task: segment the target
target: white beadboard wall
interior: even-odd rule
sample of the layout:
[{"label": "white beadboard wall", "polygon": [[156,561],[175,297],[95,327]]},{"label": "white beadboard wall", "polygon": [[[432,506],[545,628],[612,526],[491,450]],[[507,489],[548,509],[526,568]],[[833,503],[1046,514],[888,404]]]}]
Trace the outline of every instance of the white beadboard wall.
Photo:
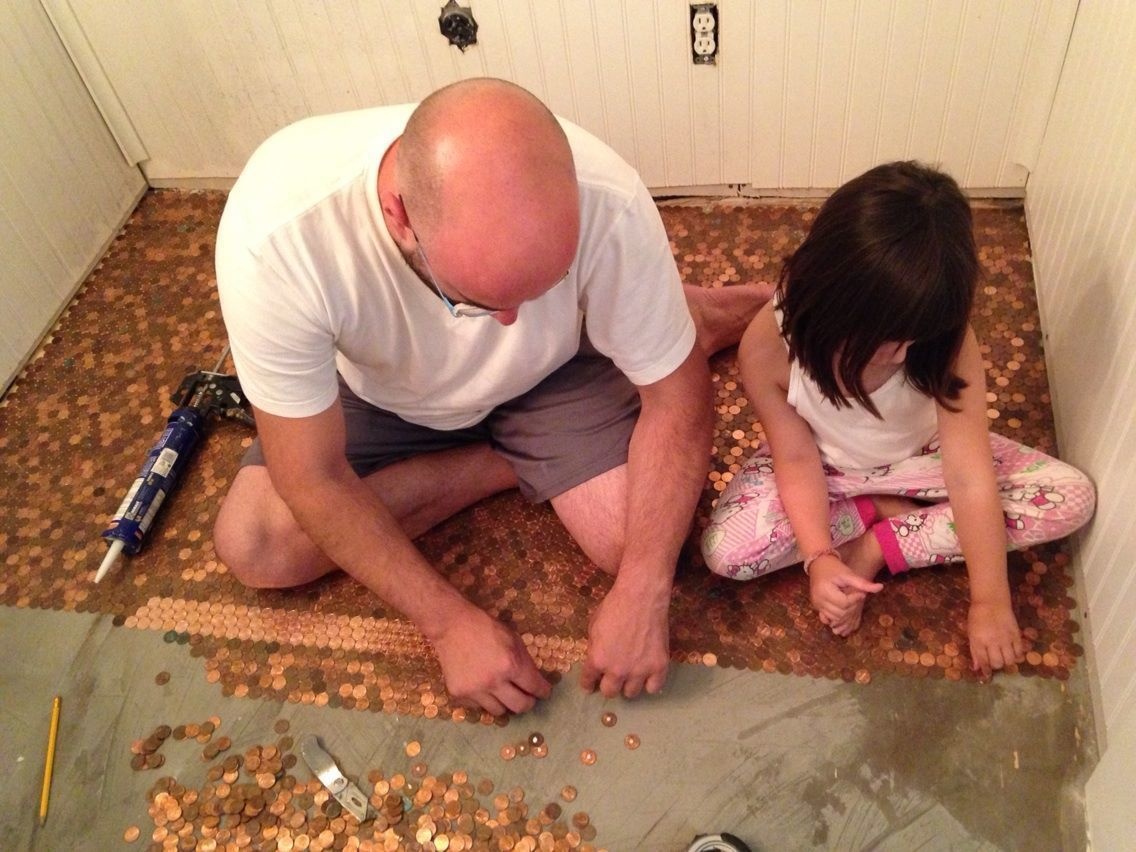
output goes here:
[{"label": "white beadboard wall", "polygon": [[8,0],[0,4],[0,122],[4,138],[0,150],[0,383],[0,392],[7,386],[136,203],[146,185],[140,172],[126,163],[37,0]]},{"label": "white beadboard wall", "polygon": [[462,54],[438,33],[439,0],[162,0],[42,0],[57,16],[68,15],[87,42],[150,157],[141,165],[150,181],[164,184],[234,178],[256,145],[277,128],[307,115],[415,100],[441,85],[473,75],[509,78],[536,92],[556,111],[601,136],[639,169],[647,184],[655,189],[733,185],[774,190],[831,188],[883,159],[914,157],[945,165],[966,187],[1020,193],[1040,141],[1078,0],[826,0],[719,0],[720,54],[716,68],[691,63],[688,0],[467,0],[480,24],[478,44]]},{"label": "white beadboard wall", "polygon": [[1126,0],[1094,0],[1082,3],[1037,168],[1029,180],[1026,204],[1060,447],[1063,457],[1090,473],[1098,487],[1098,513],[1079,547],[1105,734],[1126,731],[1119,757],[1106,751],[1102,767],[1113,767],[1117,802],[1130,831],[1127,845],[1101,845],[1096,848],[1133,848],[1136,836],[1132,805],[1131,768],[1136,757],[1136,516],[1131,509],[1136,473],[1136,191],[1136,6]]}]

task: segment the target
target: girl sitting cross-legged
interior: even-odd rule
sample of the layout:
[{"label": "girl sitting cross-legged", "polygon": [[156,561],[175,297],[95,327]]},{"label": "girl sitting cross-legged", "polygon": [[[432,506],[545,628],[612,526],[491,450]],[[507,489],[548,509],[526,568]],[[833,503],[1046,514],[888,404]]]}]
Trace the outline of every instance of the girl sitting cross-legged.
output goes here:
[{"label": "girl sitting cross-legged", "polygon": [[1088,522],[1095,505],[1094,487],[1082,473],[1050,456],[988,431],[984,372],[978,343],[969,322],[979,270],[969,205],[952,178],[915,162],[880,165],[841,187],[823,204],[806,239],[784,266],[775,297],[751,322],[738,349],[740,376],[768,440],[735,476],[720,498],[702,541],[703,556],[714,573],[744,581],[803,561],[812,602],[822,622],[843,637],[858,629],[866,596],[881,591],[876,574],[966,560],[970,593],[968,632],[972,667],[986,674],[1023,659],[1023,646],[1010,595],[1005,552],[1064,537]]}]

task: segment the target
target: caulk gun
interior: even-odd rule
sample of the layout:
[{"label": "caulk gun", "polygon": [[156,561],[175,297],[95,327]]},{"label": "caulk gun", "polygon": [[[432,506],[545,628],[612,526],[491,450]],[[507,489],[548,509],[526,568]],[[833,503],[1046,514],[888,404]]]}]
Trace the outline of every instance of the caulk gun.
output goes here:
[{"label": "caulk gun", "polygon": [[186,376],[177,390],[170,398],[178,406],[169,417],[164,432],[150,451],[141,470],[102,536],[108,540],[109,548],[95,576],[96,583],[104,579],[123,551],[133,556],[141,549],[145,535],[152,525],[162,504],[174,489],[204,432],[205,423],[211,414],[238,419],[250,425],[254,424],[237,378],[219,372],[229,352],[228,345],[212,372],[200,371]]}]

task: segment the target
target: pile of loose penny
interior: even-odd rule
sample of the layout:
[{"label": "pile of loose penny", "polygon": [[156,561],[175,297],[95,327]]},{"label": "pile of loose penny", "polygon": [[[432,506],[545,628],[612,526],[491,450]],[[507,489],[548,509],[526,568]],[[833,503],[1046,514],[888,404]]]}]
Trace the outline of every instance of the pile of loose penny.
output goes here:
[{"label": "pile of loose penny", "polygon": [[171,734],[171,728],[167,725],[159,725],[148,736],[133,741],[130,749],[132,756],[130,760],[130,765],[133,770],[138,771],[158,768],[165,764],[165,756],[158,751]]},{"label": "pile of loose penny", "polygon": [[[371,812],[362,824],[342,808],[316,778],[303,782],[288,772],[298,763],[291,737],[283,736],[274,745],[257,745],[208,767],[203,786],[194,789],[172,777],[159,778],[148,793],[149,813],[155,825],[150,835],[152,850],[215,850],[219,849],[296,850],[491,850],[594,850],[596,831],[587,813],[579,810],[566,821],[557,802],[531,807],[521,786],[494,795],[494,782],[484,777],[474,786],[465,770],[433,775],[421,760],[411,767],[410,778],[398,771],[387,777],[380,768],[369,772]],[[142,743],[161,744],[172,732],[163,725]],[[143,835],[138,826],[129,826],[122,837],[131,843]],[[566,786],[560,795],[566,803],[576,799],[576,788]],[[406,748],[408,757],[419,757],[421,745],[413,741]],[[289,725],[281,719],[274,729],[284,735]]]},{"label": "pile of loose penny", "polygon": [[[375,846],[361,844],[359,848],[444,850],[507,849],[532,852],[536,850],[593,850],[596,831],[587,814],[581,811],[573,815],[571,825],[561,820],[562,807],[554,801],[534,809],[527,801],[524,789],[518,786],[494,796],[494,783],[486,777],[474,785],[465,771],[426,776],[417,784],[398,772],[387,779],[379,769],[367,775],[374,788],[369,802],[379,814],[368,823]],[[575,788],[567,787],[561,793],[566,802],[576,797]]]},{"label": "pile of loose penny", "polygon": [[159,725],[148,736],[133,741],[131,745],[131,768],[137,771],[158,768],[165,764],[165,757],[159,751],[164,743],[171,737],[176,740],[192,739],[205,746],[202,759],[211,760],[230,748],[232,744],[230,737],[222,736],[213,742],[213,735],[221,723],[220,717],[214,716],[201,723],[190,723],[171,728],[167,725]]}]

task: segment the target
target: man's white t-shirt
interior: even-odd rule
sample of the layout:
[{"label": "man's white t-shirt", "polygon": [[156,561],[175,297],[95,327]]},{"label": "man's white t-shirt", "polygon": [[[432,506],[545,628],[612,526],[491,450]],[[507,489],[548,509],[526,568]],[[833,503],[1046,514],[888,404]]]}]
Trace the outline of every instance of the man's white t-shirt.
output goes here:
[{"label": "man's white t-shirt", "polygon": [[253,405],[273,415],[298,418],[324,412],[337,399],[337,370],[357,396],[412,422],[441,430],[475,425],[497,406],[526,392],[576,354],[583,324],[592,343],[638,386],[665,378],[681,364],[694,346],[695,331],[657,207],[634,170],[607,146],[575,125],[562,121],[572,149],[580,189],[581,229],[577,253],[566,279],[535,300],[521,304],[517,322],[505,327],[491,318],[452,318],[434,290],[412,273],[385,228],[378,196],[377,174],[382,155],[401,133],[415,105],[376,108],[306,119],[277,132],[255,151],[229,196],[217,234],[216,270],[222,310],[242,388]]}]

